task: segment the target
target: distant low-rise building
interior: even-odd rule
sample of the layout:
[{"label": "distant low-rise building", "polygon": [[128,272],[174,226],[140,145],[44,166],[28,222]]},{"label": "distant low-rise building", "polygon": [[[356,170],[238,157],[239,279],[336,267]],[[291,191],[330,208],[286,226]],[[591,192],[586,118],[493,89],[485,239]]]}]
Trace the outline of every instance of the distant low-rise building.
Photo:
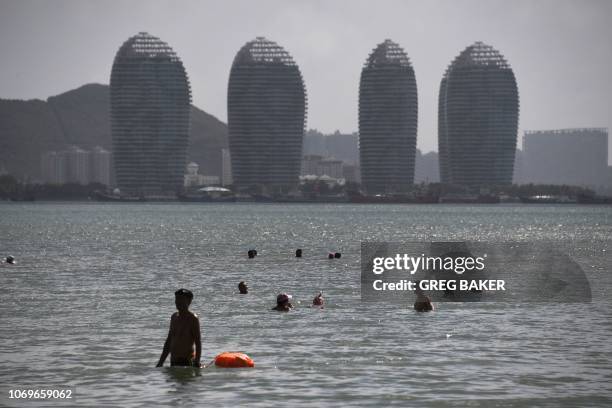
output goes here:
[{"label": "distant low-rise building", "polygon": [[563,184],[580,186],[592,188],[598,191],[604,190],[607,184],[608,162],[608,130],[604,128],[578,128],[570,129],[526,131],[524,135],[523,144],[522,183],[551,184]]},{"label": "distant low-rise building", "polygon": [[97,146],[91,151],[86,150],[72,144],[68,149],[60,151],[49,151],[42,154],[41,159],[42,181],[45,183],[55,184],[76,183],[84,185],[95,182],[110,186],[111,159],[110,152],[101,147]]},{"label": "distant low-rise building", "polygon": [[103,184],[110,187],[111,155],[109,151],[97,145],[90,153],[90,182],[94,182]]},{"label": "distant low-rise building", "polygon": [[354,183],[359,183],[361,182],[360,173],[360,169],[359,165],[350,165],[344,164],[342,169],[343,173],[343,177],[347,182]]},{"label": "distant low-rise building", "polygon": [[82,149],[77,146],[70,146],[66,153],[67,161],[67,182],[73,183],[77,183],[85,185],[89,183],[90,178],[90,153],[87,151]]},{"label": "distant low-rise building", "polygon": [[324,157],[320,155],[306,155],[302,157],[301,168],[301,175],[317,175],[318,168],[318,164]]},{"label": "distant low-rise building", "polygon": [[334,157],[342,161],[346,164],[359,164],[359,151],[358,132],[344,134],[337,130],[331,134],[324,134],[316,130],[312,129],[305,133],[303,144],[303,155],[319,155],[323,157]]},{"label": "distant low-rise building", "polygon": [[219,185],[220,183],[220,177],[215,175],[199,175],[199,185],[202,186],[208,186]]},{"label": "distant low-rise building", "polygon": [[334,158],[325,158],[319,155],[307,155],[302,158],[301,175],[310,175],[321,176],[326,175],[332,178],[337,179],[343,178],[343,166],[344,164],[342,160],[338,160]]},{"label": "distant low-rise building", "polygon": [[205,175],[198,174],[199,169],[199,165],[194,162],[189,162],[186,167],[186,173],[184,176],[184,187],[188,188],[193,187],[207,186],[216,185],[220,185],[220,180],[219,176]]},{"label": "distant low-rise building", "polygon": [[41,159],[42,180],[44,183],[55,184],[62,184],[66,183],[67,177],[67,168],[65,152],[57,151],[49,151],[42,154]]},{"label": "distant low-rise building", "polygon": [[333,178],[338,179],[343,178],[343,161],[332,158],[328,158],[322,160],[319,164],[320,168],[320,172],[322,175],[326,175]]}]

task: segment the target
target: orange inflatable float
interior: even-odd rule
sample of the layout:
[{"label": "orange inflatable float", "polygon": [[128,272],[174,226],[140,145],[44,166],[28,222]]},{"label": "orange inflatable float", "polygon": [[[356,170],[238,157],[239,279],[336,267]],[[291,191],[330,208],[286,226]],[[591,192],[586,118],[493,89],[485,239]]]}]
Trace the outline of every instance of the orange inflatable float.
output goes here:
[{"label": "orange inflatable float", "polygon": [[254,361],[250,357],[245,354],[241,352],[223,352],[215,357],[214,363],[218,367],[231,368],[254,367]]}]

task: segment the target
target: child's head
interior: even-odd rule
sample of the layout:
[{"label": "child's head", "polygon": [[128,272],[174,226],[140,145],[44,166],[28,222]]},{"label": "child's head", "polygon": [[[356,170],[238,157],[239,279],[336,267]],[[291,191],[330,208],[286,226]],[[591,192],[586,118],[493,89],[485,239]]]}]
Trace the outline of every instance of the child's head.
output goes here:
[{"label": "child's head", "polygon": [[193,298],[193,293],[187,289],[183,289],[181,288],[175,292],[175,304],[178,310],[184,310],[188,309],[189,305],[190,305]]},{"label": "child's head", "polygon": [[277,306],[287,306],[292,298],[292,296],[285,293],[282,293],[277,296]]},{"label": "child's head", "polygon": [[244,281],[241,281],[238,285],[239,292],[242,294],[247,294],[248,292],[248,287]]}]

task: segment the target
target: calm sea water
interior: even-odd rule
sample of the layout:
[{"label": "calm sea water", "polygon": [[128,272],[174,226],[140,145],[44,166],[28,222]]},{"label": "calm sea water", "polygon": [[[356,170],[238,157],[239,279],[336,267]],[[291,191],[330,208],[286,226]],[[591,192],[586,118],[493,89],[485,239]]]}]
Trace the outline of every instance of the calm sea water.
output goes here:
[{"label": "calm sea water", "polygon": [[[18,265],[0,268],[0,406],[50,406],[51,402],[8,400],[8,389],[73,388],[73,406],[145,407],[167,405],[330,406],[610,406],[612,402],[612,255],[612,208],[577,206],[440,206],[279,205],[249,204],[222,205],[42,203],[0,205],[0,256],[15,255]],[[425,240],[550,241],[563,248],[583,267],[592,286],[592,304],[441,303],[435,313],[419,314],[393,304],[360,302],[359,244],[363,240],[396,241]],[[223,369],[155,368],[174,311],[173,292],[182,286],[196,294],[191,308],[201,316],[204,362],[225,350],[244,350],[256,361],[256,369],[231,370]],[[296,309],[287,315],[271,312],[277,292],[293,293]],[[324,310],[308,308],[312,298],[321,289],[328,302]],[[248,282],[251,292],[247,297],[236,295],[239,280]],[[260,256],[248,261],[245,251],[256,247]],[[326,259],[328,251],[341,251],[341,260]],[[304,259],[292,256],[297,247],[304,249]]]}]

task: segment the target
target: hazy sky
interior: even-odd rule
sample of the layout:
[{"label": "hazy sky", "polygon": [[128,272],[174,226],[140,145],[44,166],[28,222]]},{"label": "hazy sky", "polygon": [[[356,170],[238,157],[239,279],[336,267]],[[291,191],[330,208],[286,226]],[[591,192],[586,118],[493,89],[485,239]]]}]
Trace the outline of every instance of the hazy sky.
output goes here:
[{"label": "hazy sky", "polygon": [[374,47],[388,37],[397,42],[405,49],[415,69],[419,101],[418,147],[424,151],[437,150],[437,97],[441,76],[452,59],[469,44],[480,40],[499,50],[511,64],[517,79],[520,98],[520,130],[572,127],[611,127],[612,107],[612,1],[511,0],[387,1],[314,1],[249,0],[245,1],[135,1],[59,1],[0,0],[0,98],[42,99],[91,82],[108,84],[113,59],[117,50],[126,39],[140,31],[146,31],[168,43],[182,59],[190,79],[194,104],[226,122],[226,96],[229,71],[234,55],[244,43],[258,36],[264,36],[278,43],[291,53],[300,68],[305,81],[309,100],[308,127],[330,132],[337,130],[351,132],[357,130],[358,83],[363,62]]}]

